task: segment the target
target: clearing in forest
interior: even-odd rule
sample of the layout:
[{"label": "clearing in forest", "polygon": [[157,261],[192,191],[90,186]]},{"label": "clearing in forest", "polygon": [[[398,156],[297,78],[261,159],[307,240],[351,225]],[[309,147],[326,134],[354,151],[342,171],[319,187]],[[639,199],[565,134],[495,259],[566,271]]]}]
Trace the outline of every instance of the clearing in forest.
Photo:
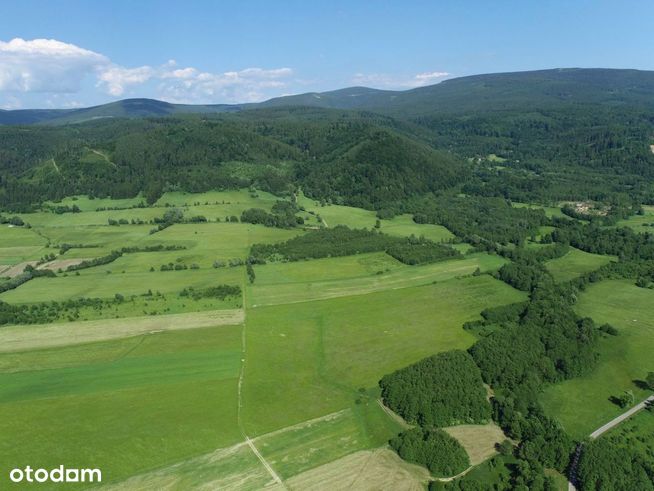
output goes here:
[{"label": "clearing in forest", "polygon": [[598,324],[609,323],[618,329],[618,335],[603,337],[599,343],[598,350],[600,355],[597,367],[588,375],[559,383],[546,389],[542,400],[546,410],[561,421],[568,433],[581,439],[626,410],[611,402],[611,398],[619,396],[628,390],[632,391],[637,402],[651,395],[651,391],[644,390],[642,381],[649,371],[654,371],[654,361],[652,357],[654,350],[654,290],[636,287],[633,280],[607,280],[589,286],[579,297],[576,308],[579,315],[591,317]]}]

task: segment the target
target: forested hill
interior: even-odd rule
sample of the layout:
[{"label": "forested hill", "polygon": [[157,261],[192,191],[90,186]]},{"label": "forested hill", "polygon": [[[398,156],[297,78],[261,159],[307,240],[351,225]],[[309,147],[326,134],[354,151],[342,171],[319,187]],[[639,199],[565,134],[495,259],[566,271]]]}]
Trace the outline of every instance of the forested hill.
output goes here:
[{"label": "forested hill", "polygon": [[289,193],[301,186],[307,194],[327,200],[376,208],[417,195],[447,189],[463,183],[469,174],[469,165],[461,158],[434,148],[387,125],[383,125],[363,117],[340,117],[331,114],[315,120],[307,120],[297,117],[268,120],[265,116],[252,120],[187,118],[131,119],[102,120],[75,126],[11,126],[0,128],[0,209],[24,210],[43,201],[80,193],[94,196],[133,197],[142,191],[148,201],[153,202],[166,190],[200,191],[254,186],[280,195]]},{"label": "forested hill", "polygon": [[598,201],[614,207],[654,202],[654,146],[654,73],[632,70],[568,69],[462,77],[436,85],[402,92],[383,91],[358,87],[320,94],[306,94],[246,105],[182,106],[146,99],[130,99],[92,108],[72,110],[0,111],[0,121],[20,124],[0,125],[0,208],[16,210],[30,208],[44,200],[82,193],[97,196],[128,197],[142,192],[151,201],[170,188],[194,191],[252,185],[281,195],[300,187],[313,198],[381,210],[401,211],[410,207],[409,201],[430,194],[450,193],[548,204],[568,200]]},{"label": "forested hill", "polygon": [[64,124],[82,122],[102,118],[147,117],[193,113],[222,113],[274,107],[303,106],[331,109],[355,109],[408,118],[437,113],[483,112],[499,110],[536,109],[556,108],[569,104],[608,104],[614,106],[637,106],[650,109],[654,108],[654,71],[615,69],[591,69],[568,68],[523,72],[476,75],[450,79],[435,85],[403,91],[380,90],[364,87],[354,87],[319,93],[315,92],[274,98],[260,103],[197,105],[173,104],[150,99],[128,99],[89,108],[61,110],[44,109],[0,111],[0,124],[28,124],[39,123]]}]

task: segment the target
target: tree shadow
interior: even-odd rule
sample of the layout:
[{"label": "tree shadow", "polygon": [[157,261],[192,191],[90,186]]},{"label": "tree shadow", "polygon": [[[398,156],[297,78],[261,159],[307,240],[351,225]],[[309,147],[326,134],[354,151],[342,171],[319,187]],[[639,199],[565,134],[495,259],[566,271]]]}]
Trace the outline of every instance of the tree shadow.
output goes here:
[{"label": "tree shadow", "polygon": [[616,405],[621,408],[625,407],[619,397],[614,396],[610,396],[608,399],[610,402]]},{"label": "tree shadow", "polygon": [[636,387],[642,390],[649,390],[649,386],[646,381],[642,380],[634,379],[636,380],[632,380],[632,381]]}]

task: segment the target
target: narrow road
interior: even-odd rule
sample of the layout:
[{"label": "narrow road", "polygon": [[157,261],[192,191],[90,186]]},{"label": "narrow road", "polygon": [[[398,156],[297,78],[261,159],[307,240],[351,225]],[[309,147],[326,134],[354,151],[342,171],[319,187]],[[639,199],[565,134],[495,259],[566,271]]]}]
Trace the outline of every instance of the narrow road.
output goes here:
[{"label": "narrow road", "polygon": [[[650,403],[654,404],[654,394],[646,399],[599,428],[590,434],[590,439],[596,439],[606,432],[613,428],[643,409]],[[568,483],[568,491],[577,491],[573,481],[576,481],[576,469],[583,447],[583,442],[578,447],[570,471],[570,479]]]},{"label": "narrow road", "polygon": [[601,427],[594,431],[590,436],[591,439],[596,439],[604,433],[619,424],[633,415],[637,412],[645,408],[648,403],[654,403],[654,395],[653,395],[633,407],[624,413],[620,415]]}]

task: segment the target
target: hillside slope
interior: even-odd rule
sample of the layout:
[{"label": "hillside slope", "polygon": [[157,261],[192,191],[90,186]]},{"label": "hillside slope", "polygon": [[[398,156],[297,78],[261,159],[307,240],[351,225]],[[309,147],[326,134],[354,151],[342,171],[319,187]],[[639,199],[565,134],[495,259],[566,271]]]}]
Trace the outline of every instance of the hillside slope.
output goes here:
[{"label": "hillside slope", "polygon": [[545,108],[560,107],[567,104],[600,104],[654,107],[654,72],[622,69],[593,69],[567,68],[534,71],[477,75],[450,79],[438,84],[404,91],[381,90],[363,87],[353,87],[319,93],[314,92],[275,98],[260,103],[195,105],[175,104],[149,99],[128,99],[94,107],[70,110],[22,110],[0,111],[0,124],[28,124],[48,122],[54,124],[77,123],[100,118],[147,117],[191,113],[225,113],[273,107],[305,106],[329,109],[353,109],[377,112],[402,117],[412,117],[439,112],[456,113],[472,111],[490,111],[523,108]]}]

